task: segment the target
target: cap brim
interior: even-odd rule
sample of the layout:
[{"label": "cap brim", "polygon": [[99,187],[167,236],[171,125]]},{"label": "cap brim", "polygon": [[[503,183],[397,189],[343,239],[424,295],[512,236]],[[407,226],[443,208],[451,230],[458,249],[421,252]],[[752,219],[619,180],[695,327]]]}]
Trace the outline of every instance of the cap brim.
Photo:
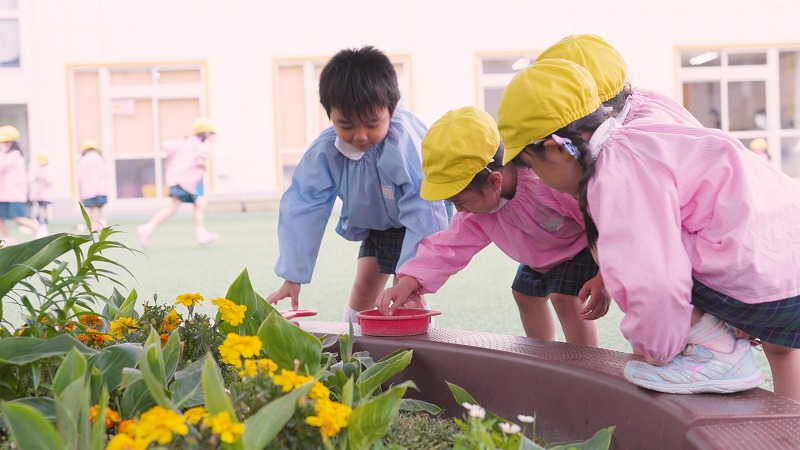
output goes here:
[{"label": "cap brim", "polygon": [[435,184],[423,179],[420,190],[420,197],[425,200],[430,201],[438,201],[450,198],[462,192],[474,177],[474,175],[468,179],[442,184]]},{"label": "cap brim", "polygon": [[514,146],[512,147],[506,146],[504,150],[503,161],[503,165],[505,166],[520,154],[526,146],[526,144],[522,145]]}]

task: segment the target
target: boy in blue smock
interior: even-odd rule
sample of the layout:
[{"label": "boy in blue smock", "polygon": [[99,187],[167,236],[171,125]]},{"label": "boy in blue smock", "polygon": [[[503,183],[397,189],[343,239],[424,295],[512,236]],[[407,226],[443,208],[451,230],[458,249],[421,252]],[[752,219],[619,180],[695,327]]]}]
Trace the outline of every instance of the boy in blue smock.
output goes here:
[{"label": "boy in blue smock", "polygon": [[278,232],[280,255],[275,267],[276,274],[285,280],[280,288],[266,299],[271,304],[290,296],[293,310],[298,308],[300,285],[310,283],[324,232],[337,197],[342,200],[341,213],[336,230],[345,239],[362,242],[358,258],[357,273],[343,320],[356,322],[356,312],[374,308],[377,296],[383,290],[390,275],[414,254],[422,238],[447,228],[448,222],[443,202],[427,202],[418,196],[422,179],[420,148],[427,127],[410,112],[396,108],[400,97],[396,73],[392,63],[384,53],[370,46],[359,49],[343,49],[327,63],[320,76],[319,89],[320,100],[333,126],[324,131],[310,146],[295,170],[291,184],[280,201]]}]

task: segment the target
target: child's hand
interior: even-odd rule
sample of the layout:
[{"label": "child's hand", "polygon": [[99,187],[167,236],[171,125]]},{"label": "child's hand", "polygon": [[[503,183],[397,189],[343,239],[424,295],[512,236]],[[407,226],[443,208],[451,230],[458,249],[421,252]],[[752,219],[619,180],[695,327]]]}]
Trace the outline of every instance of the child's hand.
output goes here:
[{"label": "child's hand", "polygon": [[393,315],[396,310],[406,304],[409,300],[409,296],[415,291],[421,287],[418,281],[412,277],[407,276],[402,278],[392,287],[387,289],[380,293],[376,301],[376,308],[384,315]]},{"label": "child's hand", "polygon": [[301,286],[300,284],[291,282],[287,280],[285,280],[279,289],[267,298],[267,302],[271,304],[275,304],[279,301],[287,297],[291,297],[291,301],[292,309],[294,310],[298,309],[299,298],[299,294]]},{"label": "child's hand", "polygon": [[[595,320],[607,314],[610,302],[610,297],[604,286],[605,285],[599,272],[598,275],[586,282],[580,291],[578,296],[585,305],[579,312],[583,320]],[[587,295],[589,297],[587,302]]]}]

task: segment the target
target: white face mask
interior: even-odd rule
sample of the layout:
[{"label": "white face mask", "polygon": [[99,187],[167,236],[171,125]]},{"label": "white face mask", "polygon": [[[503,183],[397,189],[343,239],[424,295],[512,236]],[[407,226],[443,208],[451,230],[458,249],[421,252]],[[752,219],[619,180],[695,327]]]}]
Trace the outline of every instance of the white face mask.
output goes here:
[{"label": "white face mask", "polygon": [[494,213],[498,211],[507,203],[509,199],[506,198],[501,196],[497,205],[487,213],[490,214]]},{"label": "white face mask", "polygon": [[360,160],[366,153],[360,150],[354,146],[342,140],[337,136],[334,143],[335,147],[339,150],[339,152],[349,159],[356,161]]}]

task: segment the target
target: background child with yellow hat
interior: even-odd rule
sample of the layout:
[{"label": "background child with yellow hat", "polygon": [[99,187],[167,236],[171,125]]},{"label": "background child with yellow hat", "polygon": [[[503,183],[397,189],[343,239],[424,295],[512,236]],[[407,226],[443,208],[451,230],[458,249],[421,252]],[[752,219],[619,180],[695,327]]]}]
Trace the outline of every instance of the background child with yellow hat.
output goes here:
[{"label": "background child with yellow hat", "polygon": [[[530,337],[555,340],[555,326],[548,302],[549,297],[557,314],[568,343],[599,346],[595,323],[584,319],[596,319],[606,314],[609,300],[588,249],[583,225],[576,199],[550,189],[531,170],[513,165],[502,166],[503,148],[495,121],[487,112],[472,106],[450,111],[431,126],[422,143],[424,178],[420,195],[430,201],[449,199],[457,210],[448,229],[425,238],[413,258],[399,268],[399,282],[379,295],[377,306],[386,315],[404,305],[412,293],[420,294],[436,292],[450,276],[464,268],[475,254],[492,243],[514,260],[521,263],[512,288],[526,334]],[[591,300],[583,308],[579,296],[584,298],[591,292]]]},{"label": "background child with yellow hat", "polygon": [[735,138],[719,130],[662,122],[632,121],[622,127],[602,106],[595,83],[589,71],[568,60],[547,59],[535,63],[513,77],[500,100],[498,127],[506,145],[506,160],[515,160],[532,168],[548,185],[579,198],[590,246],[594,248],[608,291],[625,314],[620,329],[637,353],[643,354],[647,362],[627,362],[623,375],[632,383],[653,390],[672,393],[733,392],[752,388],[764,381],[747,339],[734,339],[722,321],[762,340],[773,374],[775,393],[800,400],[800,303],[800,185],[770,165],[762,163]]},{"label": "background child with yellow hat", "polygon": [[101,152],[99,143],[92,139],[86,139],[81,144],[82,153],[77,165],[76,173],[78,182],[78,191],[83,205],[87,210],[93,230],[100,230],[106,226],[104,207],[108,202],[109,180],[108,166]]},{"label": "background child with yellow hat", "polygon": [[30,186],[29,199],[32,205],[31,216],[46,230],[48,226],[52,221],[52,202],[54,198],[54,175],[52,167],[49,163],[49,156],[45,153],[40,153],[37,157],[37,163],[32,165],[29,176],[30,180]]},{"label": "background child with yellow hat", "polygon": [[42,227],[35,221],[30,219],[27,214],[28,186],[26,163],[19,144],[20,133],[15,127],[7,125],[0,127],[0,232],[3,246],[14,245],[16,241],[5,223],[5,219],[11,219],[18,225],[31,229],[37,237],[43,237],[47,232],[46,228]]}]

